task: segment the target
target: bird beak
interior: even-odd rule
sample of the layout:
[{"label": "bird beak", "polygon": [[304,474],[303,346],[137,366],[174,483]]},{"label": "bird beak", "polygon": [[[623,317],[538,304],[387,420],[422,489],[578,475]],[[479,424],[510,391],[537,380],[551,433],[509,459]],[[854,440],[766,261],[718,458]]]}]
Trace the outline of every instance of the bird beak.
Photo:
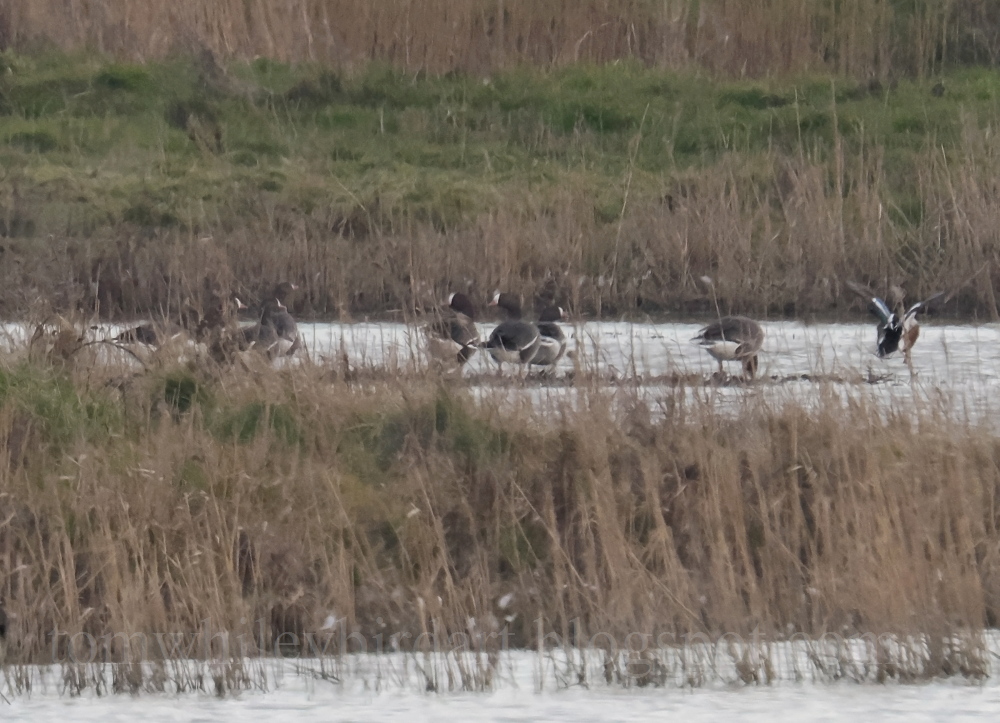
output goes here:
[{"label": "bird beak", "polygon": [[238,311],[242,310],[246,310],[250,307],[248,307],[238,298],[233,297],[236,303]]}]

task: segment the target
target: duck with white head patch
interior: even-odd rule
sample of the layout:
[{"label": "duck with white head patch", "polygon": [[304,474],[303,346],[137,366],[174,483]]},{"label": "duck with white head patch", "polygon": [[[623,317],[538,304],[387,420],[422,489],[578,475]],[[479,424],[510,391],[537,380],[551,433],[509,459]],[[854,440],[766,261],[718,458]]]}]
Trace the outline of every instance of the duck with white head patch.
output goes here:
[{"label": "duck with white head patch", "polygon": [[719,374],[723,374],[723,361],[738,361],[742,363],[746,380],[753,379],[758,367],[758,353],[763,344],[764,334],[763,330],[757,322],[745,316],[726,316],[701,329],[693,340],[719,362]]},{"label": "duck with white head patch", "polygon": [[532,362],[539,348],[541,336],[535,324],[523,320],[520,299],[514,294],[497,292],[489,303],[490,306],[497,307],[505,313],[507,318],[494,329],[484,346],[492,357],[501,366],[505,362],[526,366]]}]

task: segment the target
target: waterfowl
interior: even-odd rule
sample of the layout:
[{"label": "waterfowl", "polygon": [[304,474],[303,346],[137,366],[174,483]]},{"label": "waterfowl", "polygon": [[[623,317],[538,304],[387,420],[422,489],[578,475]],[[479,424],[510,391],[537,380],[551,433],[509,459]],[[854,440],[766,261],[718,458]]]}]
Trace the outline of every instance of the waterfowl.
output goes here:
[{"label": "waterfowl", "polygon": [[146,323],[126,330],[114,337],[114,342],[130,344],[133,343],[143,344],[151,346],[157,346],[160,341],[160,337],[155,326],[151,323]]},{"label": "waterfowl", "polygon": [[492,332],[484,346],[495,361],[501,366],[505,362],[523,365],[530,364],[539,348],[541,336],[537,327],[532,323],[522,320],[522,315],[520,299],[512,294],[498,292],[488,304],[505,312],[507,317]]},{"label": "waterfowl", "polygon": [[270,321],[277,337],[277,343],[282,349],[282,355],[290,356],[300,347],[300,338],[296,321],[288,311],[287,306],[276,298],[275,306],[270,315]]},{"label": "waterfowl", "polygon": [[214,284],[204,292],[202,304],[189,303],[182,313],[182,323],[190,329],[193,323],[196,337],[200,338],[206,338],[229,326],[234,323],[240,311],[247,309],[238,298],[219,284]]},{"label": "waterfowl", "polygon": [[873,293],[869,288],[853,282],[847,282],[848,287],[869,302],[869,309],[878,318],[876,355],[880,358],[885,358],[899,350],[903,351],[906,362],[910,363],[910,353],[919,336],[920,331],[917,314],[927,309],[929,305],[944,296],[945,292],[938,292],[904,310],[902,301],[904,293],[897,287],[893,287],[890,291],[895,310],[891,309],[888,303]]},{"label": "waterfowl", "polygon": [[298,285],[288,281],[282,281],[275,286],[271,296],[281,303],[286,305],[290,302],[290,297],[299,289]]},{"label": "waterfowl", "polygon": [[540,336],[538,348],[530,364],[534,366],[544,366],[551,369],[565,353],[567,342],[563,331],[557,322],[563,321],[567,318],[564,310],[560,306],[550,305],[543,310],[536,325]]},{"label": "waterfowl", "polygon": [[171,322],[165,322],[161,324],[156,324],[149,322],[125,330],[121,333],[114,337],[114,341],[120,344],[142,344],[147,346],[158,347],[167,342],[176,339],[184,334],[184,329],[178,325]]},{"label": "waterfowl", "polygon": [[431,357],[439,361],[464,365],[475,352],[480,343],[480,336],[474,320],[475,312],[472,302],[464,293],[450,293],[445,309],[436,320],[425,327],[425,333],[427,337],[427,348]]},{"label": "waterfowl", "polygon": [[252,349],[264,352],[269,356],[273,355],[274,350],[279,341],[279,336],[275,327],[274,318],[275,314],[279,313],[281,304],[276,300],[271,300],[263,305],[261,309],[258,322],[248,326],[241,326],[237,334],[237,342],[241,351]]},{"label": "waterfowl", "polygon": [[752,319],[742,316],[726,316],[700,330],[698,334],[692,341],[696,342],[719,362],[719,374],[723,373],[723,361],[741,361],[747,379],[751,379],[755,376],[758,365],[758,353],[763,343],[764,333],[760,325]]}]

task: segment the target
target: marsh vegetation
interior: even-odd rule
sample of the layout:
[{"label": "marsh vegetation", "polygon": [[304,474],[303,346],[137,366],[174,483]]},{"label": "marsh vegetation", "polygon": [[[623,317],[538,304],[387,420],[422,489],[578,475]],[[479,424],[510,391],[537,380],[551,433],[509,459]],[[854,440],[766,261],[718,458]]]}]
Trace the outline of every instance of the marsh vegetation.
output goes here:
[{"label": "marsh vegetation", "polygon": [[[578,318],[745,313],[765,318],[861,313],[844,281],[902,285],[914,299],[950,289],[947,314],[996,320],[999,147],[998,18],[990,2],[606,2],[405,3],[308,1],[279,8],[265,2],[149,4],[121,0],[73,8],[68,22],[48,2],[7,2],[0,17],[0,316],[31,321],[65,316],[81,329],[109,319],[174,317],[235,292],[257,301],[281,279],[301,287],[292,311],[301,317],[411,319],[456,289],[484,302],[497,288],[562,305]],[[544,647],[548,630],[569,641],[588,634],[757,635],[774,642],[799,634],[926,636],[924,643],[881,657],[876,680],[985,675],[983,629],[996,626],[1000,609],[1000,443],[994,431],[933,400],[899,408],[819,384],[810,403],[774,403],[748,386],[725,415],[678,383],[649,396],[576,378],[572,404],[511,405],[456,378],[418,369],[362,370],[336,357],[279,370],[252,356],[227,363],[152,355],[139,369],[94,361],[99,345],[35,350],[13,343],[0,360],[0,603],[7,619],[4,674],[18,679],[27,664],[65,661],[73,636],[112,641],[99,652],[111,669],[63,667],[68,689],[155,690],[162,672],[130,667],[129,633],[199,630],[206,619],[267,655],[308,653],[302,642],[332,619],[361,646],[391,632],[401,649],[430,630],[476,637],[502,631],[512,647]],[[239,690],[263,679],[235,655],[212,673],[175,666],[176,689]],[[488,657],[444,672],[474,689],[489,688],[495,650],[479,648]],[[612,659],[610,678],[634,684],[629,658]]]}]

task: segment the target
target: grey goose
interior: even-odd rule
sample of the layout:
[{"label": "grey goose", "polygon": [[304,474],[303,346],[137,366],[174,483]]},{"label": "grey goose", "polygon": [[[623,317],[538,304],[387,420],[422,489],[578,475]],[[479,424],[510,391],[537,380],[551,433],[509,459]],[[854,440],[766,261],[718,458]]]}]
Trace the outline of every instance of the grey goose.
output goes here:
[{"label": "grey goose", "polygon": [[446,307],[435,320],[425,327],[428,352],[433,359],[447,363],[457,363],[460,367],[469,360],[480,344],[480,335],[475,323],[475,309],[469,297],[462,293],[458,292],[449,295]]},{"label": "grey goose", "polygon": [[764,335],[763,329],[756,321],[744,316],[725,316],[701,329],[693,340],[709,353],[719,364],[719,372],[723,373],[723,361],[737,361],[742,362],[745,375],[749,379],[754,379],[758,366],[758,353],[763,343]]}]

